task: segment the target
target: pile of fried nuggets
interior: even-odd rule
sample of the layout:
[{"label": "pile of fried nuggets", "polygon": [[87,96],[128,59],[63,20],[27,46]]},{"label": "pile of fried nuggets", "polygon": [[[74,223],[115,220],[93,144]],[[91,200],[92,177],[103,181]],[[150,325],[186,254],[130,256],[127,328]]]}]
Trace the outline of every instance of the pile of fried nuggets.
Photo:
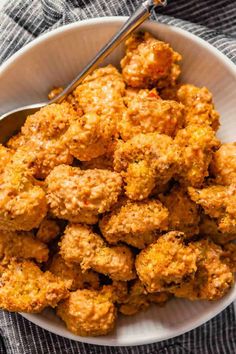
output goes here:
[{"label": "pile of fried nuggets", "polygon": [[[56,308],[56,313],[66,324],[69,330],[81,336],[104,335],[113,330],[118,312],[127,315],[132,315],[146,308],[152,303],[163,304],[173,296],[195,300],[217,300],[228,292],[234,281],[233,273],[236,269],[236,247],[232,241],[236,238],[236,143],[221,144],[215,135],[219,125],[219,115],[214,109],[211,93],[205,88],[199,88],[189,84],[178,85],[180,55],[167,44],[156,39],[148,33],[138,33],[127,39],[125,56],[121,61],[122,74],[111,65],[95,70],[63,103],[49,105],[28,118],[18,135],[12,137],[5,146],[0,147],[0,308],[10,311],[37,313],[48,307]],[[60,88],[50,92],[50,99],[60,92]]]}]

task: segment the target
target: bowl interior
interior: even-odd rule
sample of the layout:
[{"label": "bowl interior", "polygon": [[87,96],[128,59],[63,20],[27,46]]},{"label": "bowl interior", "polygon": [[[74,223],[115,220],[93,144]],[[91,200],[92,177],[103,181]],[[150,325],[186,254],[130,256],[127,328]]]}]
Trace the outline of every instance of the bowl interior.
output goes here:
[{"label": "bowl interior", "polygon": [[[125,18],[116,17],[91,20],[69,25],[42,36],[21,50],[0,67],[0,114],[17,107],[46,100],[47,94],[52,87],[64,85],[70,81],[97,51],[123,23]],[[172,300],[163,308],[154,306],[147,311],[131,317],[120,317],[116,331],[108,336],[96,338],[81,338],[67,331],[64,325],[54,314],[53,310],[47,310],[38,315],[22,314],[26,318],[42,327],[60,335],[73,339],[89,343],[105,345],[132,345],[145,344],[170,338],[188,331],[205,322],[220,312],[236,298],[236,286],[224,298],[216,302],[192,302],[184,300]],[[159,38],[168,42],[183,55],[182,76],[182,81],[208,87],[213,93],[216,107],[221,114],[221,127],[218,135],[224,141],[235,141],[236,122],[235,118],[236,114],[235,96],[236,70],[233,64],[215,49],[200,39],[180,29],[148,21],[143,27],[153,33]],[[123,44],[105,60],[104,64],[111,63],[117,66],[124,51]]]}]

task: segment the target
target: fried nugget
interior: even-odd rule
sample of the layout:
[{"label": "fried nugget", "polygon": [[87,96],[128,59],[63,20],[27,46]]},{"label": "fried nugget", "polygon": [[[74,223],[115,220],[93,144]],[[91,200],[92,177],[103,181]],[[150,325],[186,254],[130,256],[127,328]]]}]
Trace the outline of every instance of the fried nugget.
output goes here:
[{"label": "fried nugget", "polygon": [[43,262],[47,261],[48,257],[48,249],[46,245],[35,238],[32,232],[24,232],[6,231],[0,230],[0,259],[4,257],[8,259],[13,257],[26,259],[30,259],[32,258],[39,262]]},{"label": "fried nugget", "polygon": [[39,225],[47,213],[47,206],[45,193],[34,178],[31,177],[27,170],[24,169],[24,167],[14,161],[6,166],[4,172],[0,177],[0,229],[9,231],[12,230],[19,230],[28,231],[39,226]]},{"label": "fried nugget", "polygon": [[114,169],[118,172],[120,172],[126,184],[125,191],[128,198],[135,200],[141,200],[147,198],[154,188],[163,186],[174,176],[175,164],[178,159],[178,152],[172,138],[164,134],[152,133],[146,134],[138,134],[131,139],[124,143],[120,142],[117,147],[114,154]]},{"label": "fried nugget", "polygon": [[202,189],[197,189],[190,187],[188,188],[188,192],[192,200],[203,208],[206,214],[215,219],[216,219],[219,231],[223,233],[227,233],[236,234],[236,185],[226,186],[217,185],[213,185]]},{"label": "fried nugget", "polygon": [[98,214],[109,210],[117,200],[120,193],[121,193],[122,179],[118,173],[109,171],[96,169],[90,170],[81,170],[77,167],[73,167],[65,165],[60,165],[55,168],[46,179],[47,191],[47,199],[51,213],[58,218],[64,219],[75,222],[82,222],[90,224],[96,223],[97,221]]},{"label": "fried nugget", "polygon": [[216,183],[218,184],[227,185],[236,184],[236,142],[234,143],[228,143],[222,144],[222,145],[213,155],[212,161],[210,166],[210,170],[215,179]]},{"label": "fried nugget", "polygon": [[34,114],[27,117],[26,121],[21,130],[20,136],[19,134],[17,138],[9,139],[8,146],[14,149],[18,149],[22,150],[21,154],[25,154],[25,162],[26,166],[32,168],[34,174],[36,178],[43,179],[47,176],[54,167],[61,164],[70,164],[73,162],[73,158],[65,142],[64,135],[72,122],[78,119],[78,116],[71,106],[67,103],[63,103],[59,104],[52,104],[42,108]]},{"label": "fried nugget", "polygon": [[126,84],[132,87],[143,88],[148,88],[151,86],[155,86],[158,88],[174,85],[180,73],[179,61],[181,60],[181,55],[174,51],[169,44],[160,41],[156,39],[150,34],[147,32],[140,32],[131,35],[125,43],[126,47],[126,55],[121,61],[122,74]]},{"label": "fried nugget", "polygon": [[193,85],[185,84],[186,85],[181,85],[177,91],[177,100],[185,105],[187,110],[186,119],[186,124],[189,125],[195,124],[200,125],[207,125],[211,127],[215,131],[217,131],[220,125],[219,120],[219,114],[214,107],[212,95],[210,91],[205,87],[199,88]]},{"label": "fried nugget", "polygon": [[114,244],[120,241],[141,249],[145,247],[156,239],[158,234],[158,231],[167,230],[168,224],[168,211],[159,201],[153,200],[147,200],[135,202],[126,199],[123,203],[119,204],[109,213],[103,216],[99,224],[102,234],[109,243]]},{"label": "fried nugget", "polygon": [[68,292],[63,281],[49,272],[44,273],[32,262],[27,260],[19,261],[12,260],[9,264],[3,271],[0,276],[0,308],[10,311],[17,312],[21,312],[38,313],[48,306],[55,307],[58,303],[60,301],[68,296]]},{"label": "fried nugget", "polygon": [[199,227],[201,236],[202,235],[207,236],[217,244],[223,245],[229,242],[229,241],[236,240],[236,233],[222,233],[218,228],[218,226],[216,220],[209,217],[205,215],[201,216],[201,221]]},{"label": "fried nugget", "polygon": [[63,237],[60,243],[60,254],[66,262],[72,262],[80,264],[82,271],[92,269],[99,273],[107,275],[112,279],[115,280],[127,281],[135,278],[134,267],[134,258],[130,249],[126,246],[120,246],[108,247],[100,235],[94,233],[90,227],[79,224],[69,224],[66,229]]},{"label": "fried nugget", "polygon": [[184,232],[187,236],[191,236],[195,235],[199,233],[199,229],[200,215],[198,206],[189,198],[187,191],[183,188],[179,186],[175,186],[166,194],[159,195],[159,198],[164,205],[169,211],[169,230],[175,230]]},{"label": "fried nugget", "polygon": [[230,269],[232,272],[236,272],[236,244],[232,242],[228,242],[222,246],[223,252],[222,256],[221,257],[221,261],[226,264],[227,264]]},{"label": "fried nugget", "polygon": [[111,300],[110,300],[100,292],[95,290],[91,290],[83,289],[85,290],[80,290],[70,293],[69,298],[59,304],[57,308],[57,315],[65,322],[68,329],[76,335],[85,336],[98,336],[107,334],[113,330],[115,325],[117,315],[115,306]]},{"label": "fried nugget", "polygon": [[180,182],[182,184],[186,185],[190,185],[194,187],[198,187],[202,185],[205,177],[209,176],[208,168],[210,163],[212,159],[213,152],[219,147],[220,143],[215,136],[215,132],[208,126],[193,125],[189,125],[184,129],[179,130],[176,135],[175,142],[178,146],[180,151],[180,156],[178,162],[178,169],[176,173],[176,177]]},{"label": "fried nugget", "polygon": [[121,313],[125,315],[133,315],[148,308],[149,307],[151,303],[155,303],[159,305],[163,305],[167,301],[168,301],[171,296],[169,293],[165,292],[155,293],[151,294],[147,293],[144,286],[141,282],[140,280],[135,280],[133,284],[132,284],[126,297],[123,301],[119,306],[118,308]]},{"label": "fried nugget", "polygon": [[92,112],[89,112],[81,117],[79,120],[73,122],[65,135],[65,140],[71,154],[78,159],[82,161],[89,161],[102,155],[108,152],[110,146],[113,142],[117,135],[117,125],[115,120],[111,120],[110,117]]},{"label": "fried nugget", "polygon": [[45,243],[48,243],[53,240],[58,236],[60,232],[60,228],[56,221],[57,220],[46,218],[42,220],[42,221],[40,224],[36,234],[36,238],[41,241]]},{"label": "fried nugget", "polygon": [[221,298],[228,292],[230,288],[233,284],[234,280],[233,274],[226,262],[222,261],[223,252],[221,247],[208,240],[202,240],[194,244],[200,250],[200,254],[197,267],[198,267],[194,277],[192,279],[188,279],[182,282],[178,287],[171,289],[175,296],[187,298],[191,300],[216,300]]},{"label": "fried nugget", "polygon": [[0,174],[2,174],[7,164],[11,161],[12,153],[9,149],[4,146],[0,144]]},{"label": "fried nugget", "polygon": [[162,236],[155,242],[140,252],[136,259],[135,263],[138,276],[143,284],[144,284],[148,292],[152,293],[154,292],[167,291],[178,286],[184,279],[193,277],[197,269],[197,263],[199,252],[191,243],[187,245],[184,241],[184,233],[172,231]]},{"label": "fried nugget", "polygon": [[125,85],[121,75],[115,67],[109,64],[108,66],[95,70],[91,75],[87,76],[83,83],[76,88],[73,93],[76,100],[80,106],[83,110],[85,114],[92,112],[97,114],[105,119],[107,123],[114,124],[120,120],[122,114],[125,107],[123,101],[122,97],[125,91]]},{"label": "fried nugget", "polygon": [[95,289],[99,289],[99,275],[91,270],[83,272],[82,271],[79,264],[65,262],[63,258],[59,254],[55,254],[53,258],[48,270],[53,274],[57,276],[64,281],[67,287],[71,291],[75,291],[79,289],[90,288]]},{"label": "fried nugget", "polygon": [[155,96],[151,91],[149,95],[144,96],[142,91],[128,101],[128,109],[124,113],[118,127],[121,137],[125,141],[140,133],[146,133],[157,132],[171,136],[175,136],[177,131],[184,126],[185,114],[184,106],[176,101],[167,100],[163,100]]}]

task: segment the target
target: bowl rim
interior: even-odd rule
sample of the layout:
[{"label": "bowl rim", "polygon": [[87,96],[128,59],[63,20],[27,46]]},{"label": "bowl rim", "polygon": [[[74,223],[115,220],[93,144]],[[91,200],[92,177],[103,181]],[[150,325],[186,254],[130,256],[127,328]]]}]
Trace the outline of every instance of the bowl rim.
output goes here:
[{"label": "bowl rim", "polygon": [[[108,340],[106,337],[84,337],[76,336],[69,332],[65,334],[62,329],[54,327],[56,326],[50,327],[53,326],[35,314],[19,313],[25,318],[31,322],[50,332],[66,338],[85,343],[97,345],[112,346],[135,346],[149,344],[173,338],[192,330],[207,322],[222,311],[236,299],[236,295],[232,290],[222,303],[212,311],[204,315],[199,319],[195,320],[191,325],[181,325],[179,329],[172,330],[172,334],[164,335],[160,338],[153,336],[149,338],[136,337],[129,340],[123,340],[121,344],[118,338]],[[39,44],[45,42],[53,37],[75,29],[90,27],[91,25],[115,23],[121,24],[129,18],[126,16],[109,16],[105,17],[98,17],[68,24],[41,35],[27,44],[5,61],[0,67],[0,76],[22,55],[26,53]],[[201,38],[184,29],[171,25],[159,23],[158,21],[146,21],[145,24],[157,25],[162,28],[172,28],[176,32],[188,39],[195,42],[207,50],[211,52],[212,55],[216,56],[219,60],[230,72],[236,79],[236,65],[226,56],[215,47]]]}]

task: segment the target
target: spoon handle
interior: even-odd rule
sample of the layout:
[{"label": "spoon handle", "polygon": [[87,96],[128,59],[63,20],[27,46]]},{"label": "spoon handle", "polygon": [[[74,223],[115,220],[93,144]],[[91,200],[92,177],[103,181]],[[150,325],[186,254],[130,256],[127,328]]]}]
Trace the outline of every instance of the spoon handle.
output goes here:
[{"label": "spoon handle", "polygon": [[85,78],[87,75],[91,74],[98,65],[124,40],[141,24],[149,17],[151,12],[157,5],[166,6],[168,0],[146,0],[140,5],[134,13],[124,24],[120,29],[109,41],[96,55],[75,78],[61,93],[48,103],[59,103],[63,101],[67,95],[73,91]]}]

